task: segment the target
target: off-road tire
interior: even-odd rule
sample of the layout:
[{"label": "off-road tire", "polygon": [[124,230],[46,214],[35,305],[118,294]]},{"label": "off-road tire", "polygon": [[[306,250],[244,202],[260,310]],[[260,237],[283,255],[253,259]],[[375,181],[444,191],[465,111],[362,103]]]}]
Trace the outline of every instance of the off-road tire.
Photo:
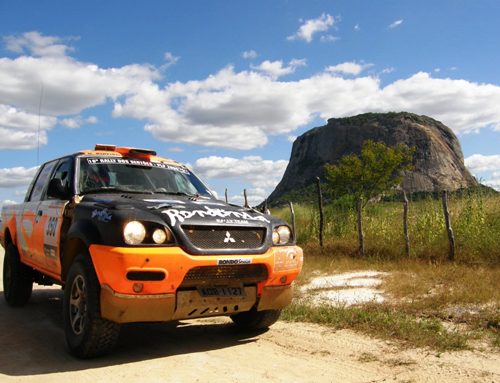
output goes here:
[{"label": "off-road tire", "polygon": [[257,311],[255,307],[249,311],[236,314],[231,316],[232,320],[237,327],[244,330],[263,330],[268,328],[272,325],[279,319],[282,310],[271,310]]},{"label": "off-road tire", "polygon": [[104,355],[113,349],[118,341],[120,330],[120,325],[102,318],[100,312],[100,286],[91,260],[88,255],[81,254],[77,256],[71,266],[65,283],[63,303],[63,317],[66,340],[70,353],[79,358],[90,358]]},{"label": "off-road tire", "polygon": [[9,306],[14,307],[24,306],[31,297],[33,285],[33,270],[21,262],[18,250],[14,244],[7,245],[4,257],[3,270],[3,283],[4,297]]}]

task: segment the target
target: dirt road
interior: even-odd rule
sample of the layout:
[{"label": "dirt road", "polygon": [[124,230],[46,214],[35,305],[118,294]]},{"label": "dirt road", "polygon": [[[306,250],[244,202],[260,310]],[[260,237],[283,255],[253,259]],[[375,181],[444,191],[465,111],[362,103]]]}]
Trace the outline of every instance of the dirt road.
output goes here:
[{"label": "dirt road", "polygon": [[[500,355],[483,352],[438,353],[424,350],[402,350],[395,344],[369,338],[346,330],[336,331],[322,326],[279,322],[264,334],[239,334],[226,319],[211,319],[183,322],[176,328],[170,325],[142,325],[126,326],[123,330],[118,349],[111,355],[97,360],[81,361],[73,358],[66,353],[61,318],[61,290],[57,288],[37,288],[29,304],[21,309],[9,309],[0,295],[0,382],[107,382],[317,382],[500,382]],[[3,250],[0,257],[3,263]]]}]

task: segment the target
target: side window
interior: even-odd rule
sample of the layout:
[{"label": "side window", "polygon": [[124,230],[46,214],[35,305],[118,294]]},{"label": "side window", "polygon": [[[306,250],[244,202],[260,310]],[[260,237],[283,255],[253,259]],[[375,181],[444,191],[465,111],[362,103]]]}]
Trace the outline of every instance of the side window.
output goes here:
[{"label": "side window", "polygon": [[52,178],[61,180],[65,191],[69,194],[72,192],[72,158],[65,158],[60,160],[57,166]]},{"label": "side window", "polygon": [[53,169],[57,162],[58,161],[51,161],[53,162],[46,163],[43,167],[38,176],[30,196],[29,201],[39,201],[49,180],[49,177]]}]

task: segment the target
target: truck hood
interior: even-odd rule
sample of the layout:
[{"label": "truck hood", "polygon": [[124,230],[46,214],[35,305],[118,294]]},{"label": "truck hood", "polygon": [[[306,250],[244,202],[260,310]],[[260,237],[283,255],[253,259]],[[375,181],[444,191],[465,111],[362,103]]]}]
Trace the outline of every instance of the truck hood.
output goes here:
[{"label": "truck hood", "polygon": [[164,221],[172,228],[185,224],[196,225],[251,226],[258,227],[269,226],[276,219],[269,215],[264,214],[256,210],[226,203],[222,201],[204,197],[192,198],[185,196],[174,196],[174,198],[167,198],[163,195],[102,194],[98,195],[85,195],[84,201],[93,205],[96,209],[95,215],[100,215],[99,209],[107,209],[111,215],[114,210],[130,215],[130,210],[135,210],[134,214],[139,220],[142,212],[145,216],[152,214]]}]

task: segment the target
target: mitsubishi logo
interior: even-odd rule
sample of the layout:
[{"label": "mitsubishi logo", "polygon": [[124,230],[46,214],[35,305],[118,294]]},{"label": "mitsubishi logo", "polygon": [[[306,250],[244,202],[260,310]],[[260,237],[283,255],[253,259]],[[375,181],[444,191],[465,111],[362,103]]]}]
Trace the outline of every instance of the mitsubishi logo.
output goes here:
[{"label": "mitsubishi logo", "polygon": [[235,241],[235,239],[231,237],[231,233],[230,235],[229,231],[226,231],[225,237],[224,239],[224,243],[234,243]]}]

